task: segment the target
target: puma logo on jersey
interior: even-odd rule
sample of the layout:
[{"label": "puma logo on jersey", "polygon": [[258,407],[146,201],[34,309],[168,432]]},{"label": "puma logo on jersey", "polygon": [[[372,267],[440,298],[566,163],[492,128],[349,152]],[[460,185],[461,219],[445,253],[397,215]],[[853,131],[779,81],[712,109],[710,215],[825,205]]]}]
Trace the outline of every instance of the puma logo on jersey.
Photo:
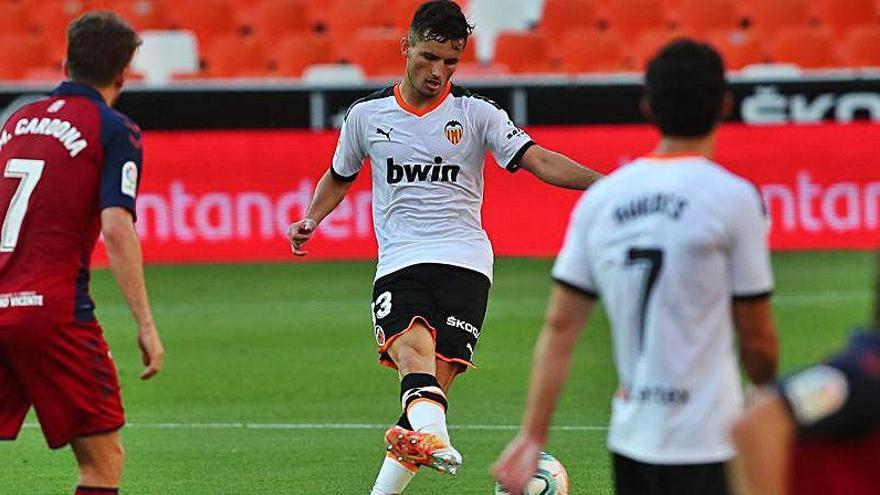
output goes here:
[{"label": "puma logo on jersey", "polygon": [[387,183],[394,184],[404,181],[409,182],[422,182],[426,181],[437,182],[456,182],[460,171],[460,167],[456,165],[441,165],[442,158],[436,156],[434,164],[405,164],[399,165],[395,164],[393,158],[387,158]]},{"label": "puma logo on jersey", "polygon": [[389,140],[387,141],[391,141],[391,136],[390,138],[391,133],[393,130],[393,128],[389,129],[387,132],[382,130],[381,128],[377,128],[376,131],[379,134],[384,136]]}]

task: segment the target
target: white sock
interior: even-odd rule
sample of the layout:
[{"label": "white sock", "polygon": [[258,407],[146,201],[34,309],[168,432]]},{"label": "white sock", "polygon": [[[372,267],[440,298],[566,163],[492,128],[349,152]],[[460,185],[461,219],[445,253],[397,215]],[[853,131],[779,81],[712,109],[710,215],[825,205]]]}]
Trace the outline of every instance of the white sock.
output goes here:
[{"label": "white sock", "polygon": [[436,402],[428,400],[418,400],[409,406],[407,412],[407,416],[414,430],[420,432],[425,432],[434,434],[438,436],[448,445],[450,442],[446,421],[446,416],[444,408]]},{"label": "white sock", "polygon": [[386,456],[381,467],[375,483],[370,495],[396,495],[402,493],[405,488],[416,473],[408,467],[393,459],[389,456]]}]

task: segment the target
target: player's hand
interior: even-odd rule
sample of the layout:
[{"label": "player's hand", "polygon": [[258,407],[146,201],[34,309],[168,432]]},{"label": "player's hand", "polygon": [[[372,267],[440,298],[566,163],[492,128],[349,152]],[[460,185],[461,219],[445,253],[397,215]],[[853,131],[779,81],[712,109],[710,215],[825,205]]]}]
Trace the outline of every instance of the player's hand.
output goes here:
[{"label": "player's hand", "polygon": [[293,254],[297,256],[304,256],[308,254],[307,252],[302,250],[302,248],[307,241],[311,238],[317,225],[316,221],[310,218],[305,218],[290,225],[287,232],[290,241]]},{"label": "player's hand", "polygon": [[510,443],[492,467],[491,474],[508,492],[514,495],[522,494],[538,467],[542,444],[536,440],[520,434]]},{"label": "player's hand", "polygon": [[161,371],[164,358],[164,349],[157,330],[153,322],[140,326],[138,334],[138,344],[141,350],[143,363],[146,367],[140,376],[143,381],[151,378]]}]

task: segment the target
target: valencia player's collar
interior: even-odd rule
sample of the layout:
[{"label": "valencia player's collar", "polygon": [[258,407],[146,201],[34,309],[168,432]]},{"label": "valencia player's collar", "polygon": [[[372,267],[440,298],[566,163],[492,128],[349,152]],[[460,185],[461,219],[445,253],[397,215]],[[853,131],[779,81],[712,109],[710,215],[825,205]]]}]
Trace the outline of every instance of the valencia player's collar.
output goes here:
[{"label": "valencia player's collar", "polygon": [[84,96],[97,102],[104,103],[104,100],[100,93],[94,88],[86,84],[69,81],[65,81],[60,84],[52,93],[53,96],[63,96],[67,95],[78,96]]},{"label": "valencia player's collar", "polygon": [[452,86],[451,82],[448,82],[445,88],[435,101],[430,105],[423,108],[416,108],[408,104],[403,97],[400,88],[400,84],[395,85],[393,89],[394,96],[397,103],[401,109],[418,117],[421,117],[429,113],[439,107],[444,102],[451,91]]}]

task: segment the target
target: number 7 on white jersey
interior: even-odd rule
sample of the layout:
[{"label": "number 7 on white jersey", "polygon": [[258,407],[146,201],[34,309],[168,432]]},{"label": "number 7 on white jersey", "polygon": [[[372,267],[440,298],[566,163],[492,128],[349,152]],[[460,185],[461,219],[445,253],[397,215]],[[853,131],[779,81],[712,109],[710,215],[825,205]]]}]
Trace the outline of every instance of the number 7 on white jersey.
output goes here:
[{"label": "number 7 on white jersey", "polygon": [[4,177],[9,178],[19,178],[20,182],[13,196],[0,231],[0,252],[12,252],[17,244],[21,227],[26,213],[30,198],[42,174],[45,164],[44,160],[16,159],[10,159],[5,166]]}]

